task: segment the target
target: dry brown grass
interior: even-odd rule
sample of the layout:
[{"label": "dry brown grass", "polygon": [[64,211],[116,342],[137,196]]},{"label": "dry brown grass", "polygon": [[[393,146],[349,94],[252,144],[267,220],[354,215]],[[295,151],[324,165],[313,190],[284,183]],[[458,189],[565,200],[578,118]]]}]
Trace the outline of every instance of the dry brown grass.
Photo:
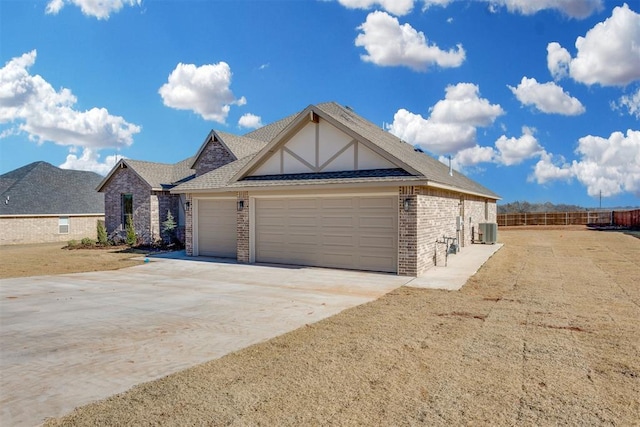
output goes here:
[{"label": "dry brown grass", "polygon": [[65,245],[64,243],[51,243],[45,244],[11,245],[0,246],[0,279],[7,278],[69,273],[95,271],[113,270],[140,264],[142,262],[130,259],[134,256],[139,258],[140,254],[122,252],[123,248],[98,249],[76,249],[72,250],[62,249]]},{"label": "dry brown grass", "polygon": [[428,425],[637,425],[640,418],[640,240],[621,234],[572,229],[568,230],[501,230],[502,249],[458,292],[401,288],[373,302],[343,312],[331,318],[159,380],[137,386],[126,392],[78,409],[64,418],[49,420],[48,425]]}]

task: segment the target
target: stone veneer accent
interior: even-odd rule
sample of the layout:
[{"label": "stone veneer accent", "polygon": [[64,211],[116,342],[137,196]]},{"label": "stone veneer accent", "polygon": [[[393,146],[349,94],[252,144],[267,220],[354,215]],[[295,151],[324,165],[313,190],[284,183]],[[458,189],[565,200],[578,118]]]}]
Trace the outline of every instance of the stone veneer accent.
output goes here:
[{"label": "stone veneer accent", "polygon": [[216,169],[237,159],[217,140],[210,140],[194,163],[193,169],[196,171],[196,176],[199,176]]},{"label": "stone veneer accent", "polygon": [[237,202],[243,201],[244,207],[242,211],[237,211],[237,261],[241,263],[249,263],[250,258],[249,251],[249,243],[250,222],[249,218],[250,204],[249,194],[246,192],[237,192]]}]

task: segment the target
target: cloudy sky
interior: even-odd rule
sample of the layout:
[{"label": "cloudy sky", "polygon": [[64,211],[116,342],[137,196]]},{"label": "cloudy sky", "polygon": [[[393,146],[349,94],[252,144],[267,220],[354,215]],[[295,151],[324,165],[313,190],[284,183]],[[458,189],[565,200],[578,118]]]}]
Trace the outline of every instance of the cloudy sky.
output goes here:
[{"label": "cloudy sky", "polygon": [[503,196],[503,203],[515,201],[570,203],[588,207],[607,206],[640,206],[640,2],[599,0],[255,0],[198,1],[102,0],[1,1],[0,13],[0,174],[41,159],[63,168],[84,169],[106,174],[119,156],[171,164],[195,154],[211,128],[242,134],[317,103],[335,100],[415,146],[447,163],[450,155],[454,167]]}]

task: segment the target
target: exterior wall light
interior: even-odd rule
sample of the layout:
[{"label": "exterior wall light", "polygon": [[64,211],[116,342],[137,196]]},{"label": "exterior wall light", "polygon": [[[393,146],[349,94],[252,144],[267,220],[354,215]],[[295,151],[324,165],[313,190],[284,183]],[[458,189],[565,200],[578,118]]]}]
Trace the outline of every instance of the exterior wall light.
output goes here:
[{"label": "exterior wall light", "polygon": [[238,211],[242,211],[244,208],[244,200],[239,200],[237,203],[237,209]]},{"label": "exterior wall light", "polygon": [[405,212],[409,212],[411,205],[411,199],[409,198],[405,198],[403,202],[403,207]]},{"label": "exterior wall light", "polygon": [[185,206],[185,210],[189,210],[191,205],[191,202],[190,201],[186,201]]}]

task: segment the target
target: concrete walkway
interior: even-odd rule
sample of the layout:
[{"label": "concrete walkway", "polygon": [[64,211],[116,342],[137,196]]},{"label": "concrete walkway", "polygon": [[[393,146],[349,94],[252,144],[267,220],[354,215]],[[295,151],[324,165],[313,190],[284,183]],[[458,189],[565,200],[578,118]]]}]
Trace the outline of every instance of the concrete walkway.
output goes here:
[{"label": "concrete walkway", "polygon": [[234,264],[211,259],[182,259],[174,254],[151,258],[149,263],[121,270],[0,280],[0,425],[31,426],[42,423],[46,417],[61,416],[79,406],[126,390],[139,383],[150,381],[274,337],[333,315],[345,309],[373,300],[398,287],[405,285],[433,288],[458,289],[500,247],[476,245],[466,248],[459,254],[449,256],[449,267],[435,267],[419,278],[373,273],[315,268]]}]

